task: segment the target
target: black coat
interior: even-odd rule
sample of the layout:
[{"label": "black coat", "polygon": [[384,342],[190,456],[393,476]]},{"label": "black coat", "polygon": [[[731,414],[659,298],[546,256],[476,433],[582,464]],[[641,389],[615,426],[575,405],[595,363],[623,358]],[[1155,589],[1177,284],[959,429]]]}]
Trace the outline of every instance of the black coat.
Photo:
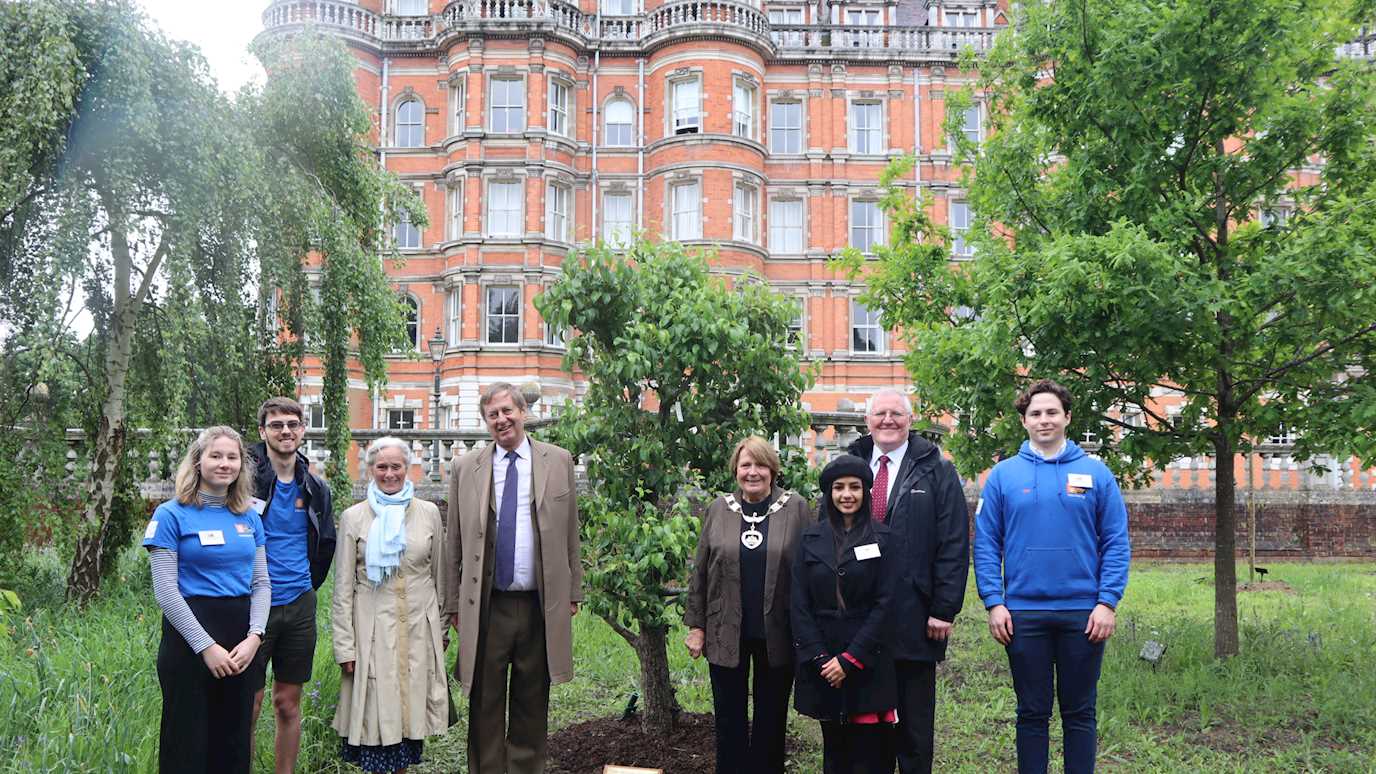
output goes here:
[{"label": "black coat", "polygon": [[[902,660],[939,662],[945,658],[946,642],[930,640],[925,634],[928,616],[952,622],[963,606],[969,567],[969,514],[958,474],[936,445],[912,432],[892,490],[885,522],[892,531],[899,563],[894,604],[894,620],[902,622],[897,629],[894,658]],[[869,462],[875,445],[871,436],[863,436],[849,446],[848,452]]]},{"label": "black coat", "polygon": [[[336,529],[332,505],[331,491],[325,481],[311,473],[306,458],[298,451],[295,463],[295,481],[301,492],[308,518],[307,543],[307,553],[313,588],[318,589],[325,579],[333,563],[336,541]],[[255,459],[255,474],[254,483],[255,497],[267,501],[271,498],[276,475],[269,458],[265,442],[260,442],[250,447],[250,453]]]},{"label": "black coat", "polygon": [[[889,529],[880,523],[872,526],[880,557],[858,561],[854,550],[846,552],[837,563],[832,524],[824,519],[808,526],[802,535],[793,565],[794,575],[791,592],[791,619],[797,661],[794,705],[799,713],[825,721],[844,721],[854,714],[884,711],[896,707],[896,681],[892,654],[893,624],[891,605],[895,563],[889,549],[894,543]],[[839,688],[832,688],[819,674],[824,661],[848,651],[864,668],[856,668],[843,658],[840,662],[848,674]],[[846,610],[839,610],[836,599],[838,579]]]}]

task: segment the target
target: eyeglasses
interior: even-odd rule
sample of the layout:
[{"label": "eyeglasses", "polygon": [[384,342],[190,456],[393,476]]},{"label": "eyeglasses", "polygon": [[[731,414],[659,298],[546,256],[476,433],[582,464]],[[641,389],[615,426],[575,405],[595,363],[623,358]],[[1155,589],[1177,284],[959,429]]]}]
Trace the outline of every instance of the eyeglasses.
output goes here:
[{"label": "eyeglasses", "polygon": [[277,421],[266,423],[266,427],[273,432],[279,432],[286,430],[294,432],[302,428],[302,422],[293,420],[294,421]]},{"label": "eyeglasses", "polygon": [[909,415],[905,412],[891,411],[877,411],[872,413],[868,416],[871,416],[879,419],[890,420],[898,419]]}]

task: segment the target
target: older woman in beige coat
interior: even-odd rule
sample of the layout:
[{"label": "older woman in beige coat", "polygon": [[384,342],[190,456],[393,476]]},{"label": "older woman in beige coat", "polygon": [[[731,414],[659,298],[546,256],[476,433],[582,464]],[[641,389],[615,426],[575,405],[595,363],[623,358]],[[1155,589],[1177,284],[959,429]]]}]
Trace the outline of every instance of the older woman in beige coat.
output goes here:
[{"label": "older woman in beige coat", "polygon": [[401,772],[420,761],[425,737],[446,731],[449,702],[440,611],[444,573],[444,528],[436,505],[415,497],[407,476],[412,458],[407,443],[389,437],[376,440],[367,451],[366,463],[371,476],[367,500],[347,509],[340,517],[335,559],[336,570],[332,613],[334,653],[342,671],[338,706],[333,726],[342,738],[342,758],[370,772]]}]

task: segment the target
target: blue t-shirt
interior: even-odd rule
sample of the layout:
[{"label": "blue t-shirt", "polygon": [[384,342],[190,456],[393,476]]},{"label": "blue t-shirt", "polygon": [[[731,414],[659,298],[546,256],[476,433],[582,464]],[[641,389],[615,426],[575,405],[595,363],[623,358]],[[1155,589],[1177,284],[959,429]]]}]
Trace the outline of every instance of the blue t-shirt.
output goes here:
[{"label": "blue t-shirt", "polygon": [[263,517],[266,540],[267,561],[272,590],[271,605],[276,606],[289,604],[312,588],[308,550],[308,518],[299,488],[295,481],[285,483],[274,479],[274,490]]},{"label": "blue t-shirt", "polygon": [[158,506],[144,533],[143,547],[168,549],[178,553],[178,587],[183,597],[236,597],[249,595],[256,549],[265,543],[263,525],[258,515],[251,510],[237,515],[223,506],[188,506],[172,500]]}]

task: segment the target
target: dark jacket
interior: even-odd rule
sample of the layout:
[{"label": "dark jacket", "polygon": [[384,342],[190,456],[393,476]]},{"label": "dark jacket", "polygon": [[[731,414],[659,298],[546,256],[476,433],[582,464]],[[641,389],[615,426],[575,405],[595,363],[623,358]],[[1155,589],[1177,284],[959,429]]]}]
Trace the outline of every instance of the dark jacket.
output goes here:
[{"label": "dark jacket", "polygon": [[[969,565],[969,512],[955,466],[943,458],[938,447],[915,432],[910,432],[906,454],[898,467],[885,522],[893,532],[896,556],[901,560],[895,574],[898,581],[894,602],[895,620],[904,622],[897,630],[894,655],[897,660],[940,661],[945,658],[946,642],[930,640],[926,635],[927,617],[953,622],[963,605]],[[869,462],[875,444],[871,436],[863,436],[848,447],[849,452]]]},{"label": "dark jacket", "polygon": [[[728,508],[725,497],[717,497],[703,517],[688,595],[685,601],[684,624],[690,628],[701,628],[705,632],[704,655],[711,664],[729,668],[738,666],[742,619],[740,557],[741,516]],[[767,551],[766,562],[764,611],[767,658],[771,666],[790,665],[792,660],[792,638],[790,626],[790,591],[793,564],[798,538],[805,526],[814,521],[807,501],[796,493],[787,492],[789,499],[778,511],[769,516],[768,538],[761,550]],[[776,503],[785,492],[775,486],[771,499]],[[742,495],[739,491],[734,494],[739,501]]]},{"label": "dark jacket", "polygon": [[[803,715],[827,721],[843,721],[858,713],[881,712],[896,707],[896,681],[892,649],[894,622],[892,606],[896,559],[890,552],[894,543],[891,531],[883,524],[870,525],[881,555],[876,558],[859,560],[854,550],[845,552],[838,563],[831,521],[822,518],[803,531],[794,565],[791,610],[792,624],[797,661],[795,707]],[[819,673],[823,662],[847,652],[861,663],[859,669],[842,657],[841,663],[847,674],[839,689],[831,687]],[[838,582],[845,609],[839,609],[836,600]]]},{"label": "dark jacket", "polygon": [[[331,492],[326,482],[309,471],[309,464],[305,456],[298,451],[296,456],[295,481],[302,494],[308,519],[307,552],[313,588],[318,589],[324,581],[333,562],[336,542],[336,528],[334,518]],[[255,497],[270,502],[276,477],[264,441],[250,447],[250,454],[255,458],[255,474],[254,483]]]}]

